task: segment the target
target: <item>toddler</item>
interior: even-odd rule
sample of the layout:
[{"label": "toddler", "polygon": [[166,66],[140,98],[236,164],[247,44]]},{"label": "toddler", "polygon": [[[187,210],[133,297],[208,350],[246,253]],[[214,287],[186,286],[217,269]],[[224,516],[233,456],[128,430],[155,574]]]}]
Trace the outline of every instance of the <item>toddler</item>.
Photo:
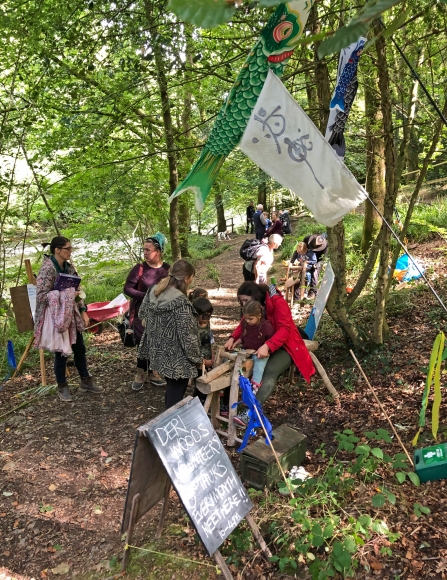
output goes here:
[{"label": "toddler", "polygon": [[[192,305],[198,315],[198,321],[199,341],[202,357],[203,355],[203,363],[207,369],[211,368],[213,363],[213,357],[212,346],[215,342],[210,325],[210,321],[213,311],[213,306],[207,298],[203,297],[199,297],[192,301]],[[206,399],[206,395],[202,393],[196,388],[194,390],[193,396],[198,396],[203,405]],[[202,375],[202,369],[198,369],[198,376]]]},{"label": "toddler", "polygon": [[208,291],[202,288],[197,288],[192,291],[189,292],[188,297],[191,302],[193,302],[198,298],[208,298]]},{"label": "toddler", "polygon": [[290,261],[291,265],[296,265],[296,262],[303,263],[305,260],[307,263],[306,270],[311,270],[313,266],[317,263],[317,258],[315,252],[309,248],[304,242],[297,243],[297,245],[294,253]]},{"label": "toddler", "polygon": [[[275,331],[271,323],[267,320],[263,318],[263,307],[259,302],[251,300],[245,303],[242,310],[243,314],[242,325],[242,336],[234,344],[235,348],[239,343],[246,349],[252,349],[257,350],[264,345],[267,340],[272,337]],[[251,380],[253,388],[253,392],[256,393],[262,383],[263,373],[269,357],[259,359],[255,353],[252,358],[254,362],[253,372]]]}]

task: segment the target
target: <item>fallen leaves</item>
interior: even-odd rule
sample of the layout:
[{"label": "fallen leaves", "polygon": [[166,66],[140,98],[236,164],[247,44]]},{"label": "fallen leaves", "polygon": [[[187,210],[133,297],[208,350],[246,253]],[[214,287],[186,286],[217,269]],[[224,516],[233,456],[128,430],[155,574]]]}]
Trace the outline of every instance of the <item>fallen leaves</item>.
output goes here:
[{"label": "fallen leaves", "polygon": [[61,575],[68,573],[70,569],[70,565],[67,563],[61,563],[55,568],[51,569],[52,574]]},{"label": "fallen leaves", "polygon": [[2,471],[8,471],[12,472],[14,471],[16,466],[14,462],[10,461],[12,462],[8,462],[2,467]]},{"label": "fallen leaves", "polygon": [[50,484],[48,488],[51,491],[55,491],[57,488],[57,486],[53,484]]}]

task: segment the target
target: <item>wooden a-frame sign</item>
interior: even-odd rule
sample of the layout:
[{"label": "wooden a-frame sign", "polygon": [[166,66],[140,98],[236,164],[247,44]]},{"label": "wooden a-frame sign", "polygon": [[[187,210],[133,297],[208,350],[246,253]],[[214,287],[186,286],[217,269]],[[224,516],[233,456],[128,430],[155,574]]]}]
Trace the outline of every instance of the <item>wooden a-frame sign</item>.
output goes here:
[{"label": "wooden a-frame sign", "polygon": [[250,513],[252,503],[198,398],[187,397],[137,430],[122,524],[121,534],[127,531],[126,547],[123,555],[122,570],[126,569],[129,557],[134,524],[164,497],[164,502],[156,537],[161,537],[172,485],[208,553],[213,556],[223,573],[224,577],[229,580],[233,578],[219,550],[220,545],[245,517],[265,556],[271,557],[271,553]]}]

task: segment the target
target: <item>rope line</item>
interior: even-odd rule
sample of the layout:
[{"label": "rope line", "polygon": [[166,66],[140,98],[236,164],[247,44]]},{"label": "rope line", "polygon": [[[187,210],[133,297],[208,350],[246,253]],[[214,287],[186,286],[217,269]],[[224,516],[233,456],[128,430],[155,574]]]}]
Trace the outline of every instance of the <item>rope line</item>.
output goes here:
[{"label": "rope line", "polygon": [[159,555],[178,559],[187,562],[203,566],[214,568],[219,574],[220,568],[219,566],[210,564],[205,562],[201,562],[181,557],[172,554],[160,552],[153,550],[132,545],[126,544],[124,548],[126,550],[130,548]]},{"label": "rope line", "polygon": [[409,252],[407,248],[401,241],[390,225],[368,194],[367,193],[367,198],[387,227],[405,253],[409,258],[414,266],[421,276],[446,313],[447,313],[447,308],[442,300],[425,275],[421,270],[415,260]]}]

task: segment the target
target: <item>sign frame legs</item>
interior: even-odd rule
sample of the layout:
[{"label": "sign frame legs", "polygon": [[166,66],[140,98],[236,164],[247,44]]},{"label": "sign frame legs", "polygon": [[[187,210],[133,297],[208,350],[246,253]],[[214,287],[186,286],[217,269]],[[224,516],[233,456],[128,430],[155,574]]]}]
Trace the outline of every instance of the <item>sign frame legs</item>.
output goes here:
[{"label": "sign frame legs", "polygon": [[122,563],[121,568],[121,572],[124,572],[126,570],[130,556],[130,549],[129,544],[131,544],[133,535],[134,528],[136,521],[136,517],[138,509],[138,505],[140,496],[138,493],[133,497],[129,523],[126,536],[126,545],[124,549]]}]

